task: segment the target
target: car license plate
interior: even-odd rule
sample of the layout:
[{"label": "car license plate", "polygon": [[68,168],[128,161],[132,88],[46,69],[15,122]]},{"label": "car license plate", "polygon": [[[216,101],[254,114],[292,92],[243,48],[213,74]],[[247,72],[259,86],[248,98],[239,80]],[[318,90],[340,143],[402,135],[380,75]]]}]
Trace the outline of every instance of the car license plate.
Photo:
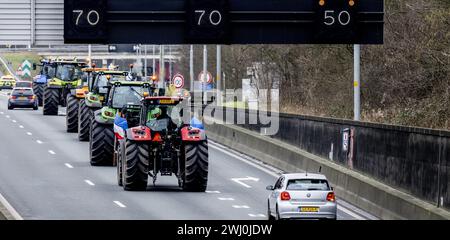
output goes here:
[{"label": "car license plate", "polygon": [[300,207],[300,212],[317,212],[319,211],[319,207]]},{"label": "car license plate", "polygon": [[26,97],[20,97],[17,99],[22,100],[26,100],[28,98]]}]

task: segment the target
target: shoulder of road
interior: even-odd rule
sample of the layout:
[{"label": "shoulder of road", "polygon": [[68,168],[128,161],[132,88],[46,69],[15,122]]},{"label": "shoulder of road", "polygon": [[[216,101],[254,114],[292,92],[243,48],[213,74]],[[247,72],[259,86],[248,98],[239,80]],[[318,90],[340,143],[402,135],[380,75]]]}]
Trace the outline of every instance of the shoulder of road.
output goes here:
[{"label": "shoulder of road", "polygon": [[340,198],[382,219],[450,219],[450,212],[419,199],[411,195],[393,188],[374,179],[335,163],[306,152],[298,148],[280,141],[234,125],[213,124],[207,126],[208,136],[211,139],[240,152],[244,152],[248,155],[287,172],[294,172],[303,171],[307,169],[315,171],[321,167],[323,172],[334,186],[337,194]]}]

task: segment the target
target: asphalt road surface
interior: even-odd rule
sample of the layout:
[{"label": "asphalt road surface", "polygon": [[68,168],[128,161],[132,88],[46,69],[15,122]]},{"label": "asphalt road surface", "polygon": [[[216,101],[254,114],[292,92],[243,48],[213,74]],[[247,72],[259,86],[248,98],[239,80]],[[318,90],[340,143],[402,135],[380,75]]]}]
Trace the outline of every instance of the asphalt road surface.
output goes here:
[{"label": "asphalt road surface", "polygon": [[[32,219],[145,219],[178,220],[252,220],[267,219],[267,197],[269,193],[264,187],[275,184],[277,171],[243,155],[226,148],[217,143],[209,142],[210,169],[207,193],[188,193],[179,191],[175,177],[159,177],[155,187],[150,180],[147,192],[126,192],[116,184],[116,167],[91,167],[88,158],[88,143],[78,141],[76,134],[65,133],[65,122],[64,109],[60,108],[60,116],[43,116],[41,107],[38,111],[28,110],[7,110],[7,98],[6,91],[0,91],[0,199],[6,200],[17,213],[15,218]],[[338,219],[375,219],[371,215],[345,202],[338,200]]]}]

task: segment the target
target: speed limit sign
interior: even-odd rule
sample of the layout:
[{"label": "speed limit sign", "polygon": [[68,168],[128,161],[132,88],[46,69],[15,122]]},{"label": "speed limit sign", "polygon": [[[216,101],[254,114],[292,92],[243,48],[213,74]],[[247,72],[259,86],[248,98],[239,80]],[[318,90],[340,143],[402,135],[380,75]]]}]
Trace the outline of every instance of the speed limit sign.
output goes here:
[{"label": "speed limit sign", "polygon": [[213,77],[211,73],[209,72],[207,72],[206,77],[204,71],[202,71],[198,76],[198,81],[203,82],[205,82],[205,76],[206,78],[206,83],[208,83],[209,84],[213,82]]},{"label": "speed limit sign", "polygon": [[184,78],[181,74],[177,74],[173,77],[172,82],[176,88],[183,88],[184,86]]}]

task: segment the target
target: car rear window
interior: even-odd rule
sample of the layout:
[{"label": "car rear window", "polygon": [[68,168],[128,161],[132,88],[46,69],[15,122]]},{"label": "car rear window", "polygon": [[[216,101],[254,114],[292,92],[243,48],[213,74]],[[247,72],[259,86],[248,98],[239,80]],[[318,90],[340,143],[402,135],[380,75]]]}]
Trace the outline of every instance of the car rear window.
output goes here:
[{"label": "car rear window", "polygon": [[33,95],[33,91],[30,89],[25,89],[21,90],[13,90],[15,91],[11,94],[14,95]]},{"label": "car rear window", "polygon": [[31,82],[16,82],[16,87],[31,87],[32,86]]},{"label": "car rear window", "polygon": [[296,190],[315,191],[325,191],[330,190],[327,180],[319,179],[292,179],[294,180],[289,180],[287,184],[287,190]]}]

